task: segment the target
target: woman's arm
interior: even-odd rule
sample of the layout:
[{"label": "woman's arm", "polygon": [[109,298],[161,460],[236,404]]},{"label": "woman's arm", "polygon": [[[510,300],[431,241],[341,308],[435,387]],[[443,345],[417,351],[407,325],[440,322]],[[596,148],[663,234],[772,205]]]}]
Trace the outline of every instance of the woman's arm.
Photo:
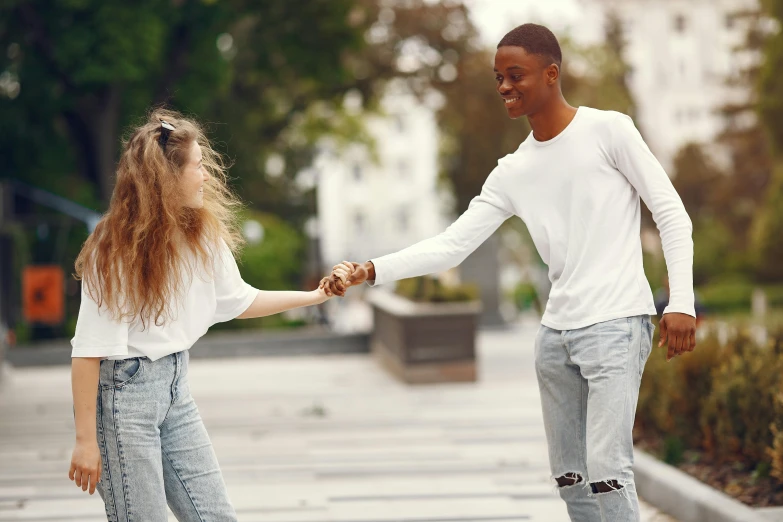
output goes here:
[{"label": "woman's arm", "polygon": [[72,390],[75,416],[76,440],[68,477],[86,492],[89,486],[89,493],[93,495],[97,483],[100,479],[102,464],[97,439],[96,414],[96,407],[99,379],[101,358],[73,357],[72,362]]},{"label": "woman's arm", "polygon": [[241,319],[247,319],[272,315],[293,309],[322,303],[329,299],[323,288],[319,288],[310,292],[292,291],[267,291],[259,290],[254,300],[248,308],[236,318]]}]

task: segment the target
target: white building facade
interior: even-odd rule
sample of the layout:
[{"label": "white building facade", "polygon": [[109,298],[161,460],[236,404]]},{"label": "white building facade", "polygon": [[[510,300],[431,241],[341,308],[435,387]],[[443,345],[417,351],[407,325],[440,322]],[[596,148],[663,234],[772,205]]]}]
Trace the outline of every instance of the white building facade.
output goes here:
[{"label": "white building facade", "polygon": [[689,142],[708,143],[720,133],[724,124],[719,108],[729,102],[744,100],[748,95],[746,89],[728,86],[727,80],[740,72],[755,57],[739,55],[734,51],[745,40],[746,24],[732,15],[740,11],[757,8],[757,0],[582,0],[586,8],[603,10],[604,14],[615,13],[622,21],[627,47],[626,59],[632,69],[628,83],[638,107],[637,121],[651,149],[669,172],[678,150]]},{"label": "white building facade", "polygon": [[438,183],[439,132],[433,110],[406,94],[386,95],[383,101],[383,115],[369,116],[366,126],[375,146],[352,144],[343,149],[329,146],[323,148],[314,165],[317,172],[318,233],[322,260],[329,267],[343,260],[362,261],[396,251],[439,233],[445,228],[448,198]]}]

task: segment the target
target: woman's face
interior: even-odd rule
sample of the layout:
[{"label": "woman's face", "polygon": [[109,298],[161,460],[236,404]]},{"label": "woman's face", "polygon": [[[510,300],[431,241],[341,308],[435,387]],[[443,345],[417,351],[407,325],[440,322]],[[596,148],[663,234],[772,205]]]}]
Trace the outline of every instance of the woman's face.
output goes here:
[{"label": "woman's face", "polygon": [[203,184],[209,180],[209,176],[202,164],[202,154],[201,149],[198,143],[194,141],[191,147],[188,161],[184,167],[181,182],[181,186],[183,198],[183,206],[193,208],[203,208]]}]

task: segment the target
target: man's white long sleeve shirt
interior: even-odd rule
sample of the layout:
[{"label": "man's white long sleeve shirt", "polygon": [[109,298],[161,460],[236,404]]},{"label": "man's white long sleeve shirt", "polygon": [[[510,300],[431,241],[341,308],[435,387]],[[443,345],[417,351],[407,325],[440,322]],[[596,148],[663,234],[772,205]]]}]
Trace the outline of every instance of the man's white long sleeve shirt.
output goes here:
[{"label": "man's white long sleeve shirt", "polygon": [[542,324],[556,330],[576,329],[617,318],[656,313],[652,293],[643,270],[640,234],[640,196],[651,211],[660,233],[669,276],[670,300],[664,313],[677,312],[695,316],[692,277],[693,251],[692,224],[669,178],[649,149],[629,117],[620,113],[580,107],[571,123],[557,136],[545,142],[537,141],[531,133],[515,152],[501,159],[466,212],[442,233],[398,252],[374,259],[377,285],[400,279],[446,270],[459,264],[512,215],[519,216],[526,224],[541,258],[548,266],[552,285]]}]

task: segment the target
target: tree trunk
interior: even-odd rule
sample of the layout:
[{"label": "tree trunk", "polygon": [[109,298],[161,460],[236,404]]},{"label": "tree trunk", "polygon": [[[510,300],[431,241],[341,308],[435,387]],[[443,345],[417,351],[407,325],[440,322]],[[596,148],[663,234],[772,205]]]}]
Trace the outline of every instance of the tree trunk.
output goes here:
[{"label": "tree trunk", "polygon": [[108,206],[114,186],[115,176],[120,105],[120,88],[114,84],[106,87],[96,94],[91,94],[82,99],[75,110],[64,112],[71,139],[77,151],[77,158],[80,169],[85,177],[97,187],[99,195],[104,206]]},{"label": "tree trunk", "polygon": [[101,199],[108,207],[116,178],[116,165],[119,133],[120,95],[120,87],[111,84],[106,90],[100,102],[100,109],[92,114],[93,118],[92,128],[95,154],[95,161],[97,169]]}]

